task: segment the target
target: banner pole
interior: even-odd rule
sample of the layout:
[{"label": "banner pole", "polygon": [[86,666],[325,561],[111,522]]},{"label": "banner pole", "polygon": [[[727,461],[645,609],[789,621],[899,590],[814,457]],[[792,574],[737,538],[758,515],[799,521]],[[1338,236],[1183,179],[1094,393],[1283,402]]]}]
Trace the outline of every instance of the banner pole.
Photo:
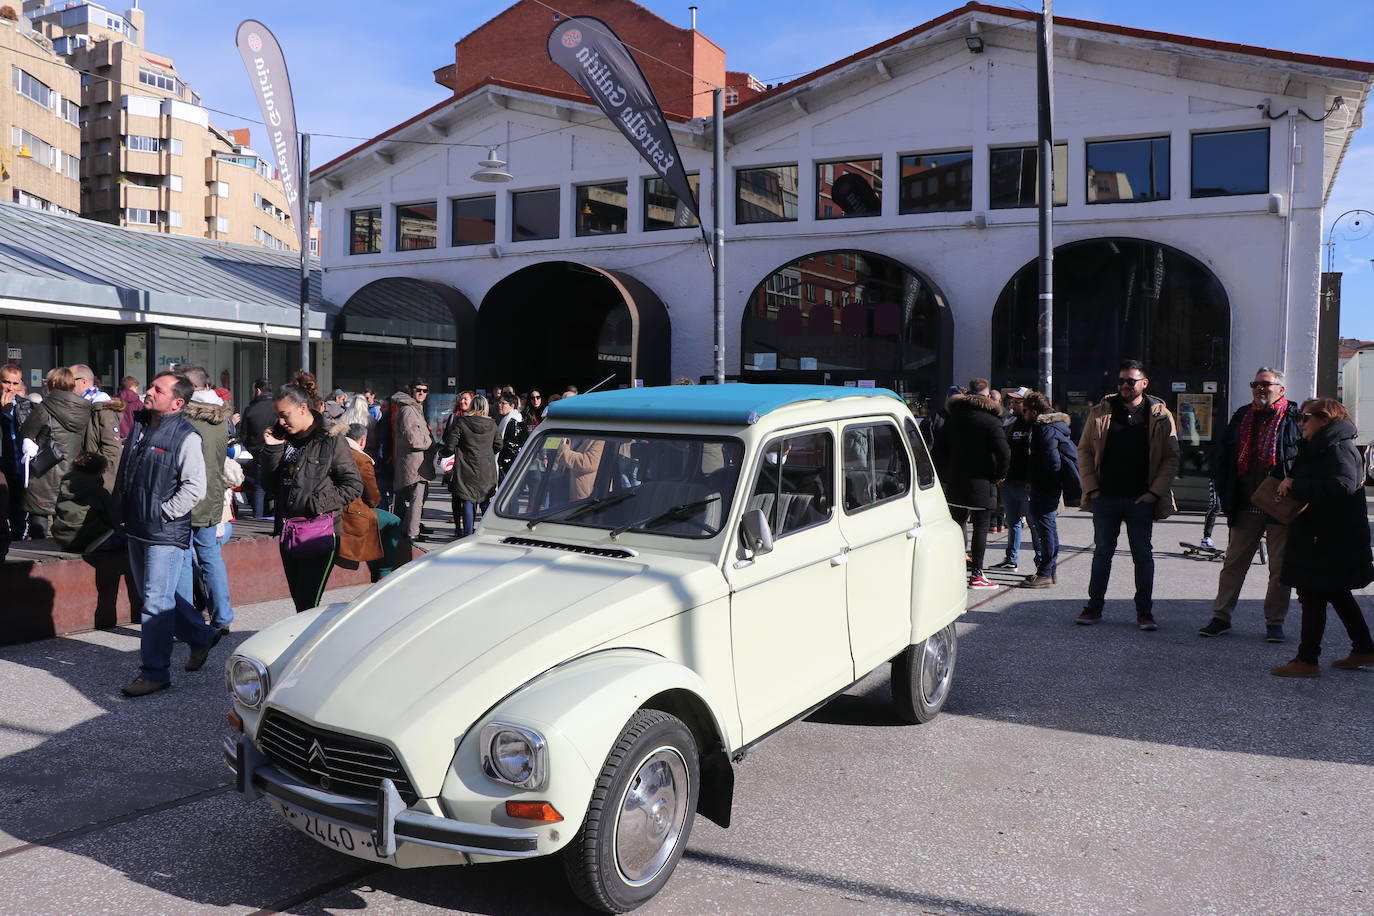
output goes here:
[{"label": "banner pole", "polygon": [[309,323],[309,229],[310,213],[309,184],[309,163],[310,135],[303,132],[300,136],[300,170],[299,185],[302,204],[299,230],[300,252],[300,364],[303,371],[310,372]]},{"label": "banner pole", "polygon": [[1052,0],[1044,0],[1038,26],[1037,59],[1039,168],[1038,173],[1039,211],[1038,227],[1039,257],[1038,323],[1039,337],[1039,389],[1053,403],[1053,318],[1054,308],[1053,285],[1053,99],[1053,23]]},{"label": "banner pole", "polygon": [[713,90],[713,207],[713,258],[714,356],[715,384],[725,384],[725,319],[724,315],[725,289],[723,257],[725,240],[725,229],[726,186],[723,116],[723,90],[719,88]]}]

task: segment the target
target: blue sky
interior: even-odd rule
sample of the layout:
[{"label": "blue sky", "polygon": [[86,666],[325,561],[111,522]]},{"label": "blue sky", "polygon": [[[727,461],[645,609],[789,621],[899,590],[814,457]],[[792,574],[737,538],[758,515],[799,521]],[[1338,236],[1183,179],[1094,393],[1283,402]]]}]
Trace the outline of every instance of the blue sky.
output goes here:
[{"label": "blue sky", "polygon": [[[301,130],[312,133],[312,159],[318,165],[357,144],[357,140],[324,137],[328,134],[368,137],[442,100],[448,92],[433,82],[432,71],[453,60],[453,43],[510,5],[506,0],[406,0],[389,4],[354,0],[298,0],[290,4],[247,0],[232,5],[204,0],[140,0],[147,18],[146,47],[174,58],[183,77],[202,94],[205,105],[241,116],[214,114],[214,121],[225,128],[256,125],[256,105],[233,42],[241,18],[261,18],[281,40],[291,72]],[[961,1],[909,2],[890,0],[708,0],[641,0],[642,4],[664,18],[685,26],[690,2],[699,6],[699,29],[727,50],[729,68],[747,70],[766,82],[778,82],[827,64],[962,5]],[[1374,4],[1366,0],[1203,0],[1055,0],[1056,15],[1358,60],[1374,60]],[[1348,216],[1337,229],[1336,268],[1344,272],[1342,334],[1374,340],[1374,235],[1347,234]],[[1348,151],[1329,204],[1323,239],[1332,219],[1354,208],[1374,210],[1374,126],[1365,127]],[[1038,9],[1038,2],[1003,4]]]}]

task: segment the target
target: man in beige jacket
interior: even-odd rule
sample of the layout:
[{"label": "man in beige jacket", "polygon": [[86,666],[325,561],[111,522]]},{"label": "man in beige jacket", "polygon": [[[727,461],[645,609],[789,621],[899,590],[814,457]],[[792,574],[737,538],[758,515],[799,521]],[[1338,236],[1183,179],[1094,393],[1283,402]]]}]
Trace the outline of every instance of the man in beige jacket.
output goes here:
[{"label": "man in beige jacket", "polygon": [[1101,620],[1113,558],[1122,524],[1126,525],[1135,574],[1135,602],[1139,629],[1149,631],[1158,629],[1152,611],[1154,567],[1151,538],[1154,521],[1165,519],[1177,509],[1170,485],[1179,467],[1179,449],[1175,419],[1162,400],[1145,394],[1149,381],[1141,363],[1130,359],[1120,365],[1117,393],[1106,397],[1089,411],[1078,446],[1083,495],[1080,507],[1093,513],[1095,544],[1089,588],[1089,602],[1075,622],[1086,626]]},{"label": "man in beige jacket", "polygon": [[429,390],[427,383],[421,378],[412,379],[408,389],[394,393],[391,398],[393,486],[395,497],[395,514],[401,518],[403,535],[414,541],[421,532],[421,516],[427,488],[427,481],[432,478],[432,470],[424,467],[428,451],[433,441],[425,419],[423,405]]}]

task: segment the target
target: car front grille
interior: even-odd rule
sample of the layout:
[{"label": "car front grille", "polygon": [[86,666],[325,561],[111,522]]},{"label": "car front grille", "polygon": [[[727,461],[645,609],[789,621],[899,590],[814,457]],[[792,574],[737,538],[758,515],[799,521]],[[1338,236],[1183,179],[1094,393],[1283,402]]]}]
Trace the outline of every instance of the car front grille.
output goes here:
[{"label": "car front grille", "polygon": [[382,778],[390,778],[407,806],[419,798],[402,766],[390,748],[383,744],[315,727],[275,709],[268,709],[257,732],[257,742],[263,753],[275,763],[307,782],[324,790],[371,801],[375,799]]}]

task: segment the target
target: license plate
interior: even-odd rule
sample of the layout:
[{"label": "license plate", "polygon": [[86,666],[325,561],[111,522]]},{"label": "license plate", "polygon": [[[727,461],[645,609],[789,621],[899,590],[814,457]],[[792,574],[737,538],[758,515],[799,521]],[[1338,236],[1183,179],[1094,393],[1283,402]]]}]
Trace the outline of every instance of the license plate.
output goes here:
[{"label": "license plate", "polygon": [[375,862],[394,863],[394,856],[383,856],[378,854],[374,845],[371,831],[340,825],[286,805],[274,803],[287,822],[319,843],[344,854]]}]

